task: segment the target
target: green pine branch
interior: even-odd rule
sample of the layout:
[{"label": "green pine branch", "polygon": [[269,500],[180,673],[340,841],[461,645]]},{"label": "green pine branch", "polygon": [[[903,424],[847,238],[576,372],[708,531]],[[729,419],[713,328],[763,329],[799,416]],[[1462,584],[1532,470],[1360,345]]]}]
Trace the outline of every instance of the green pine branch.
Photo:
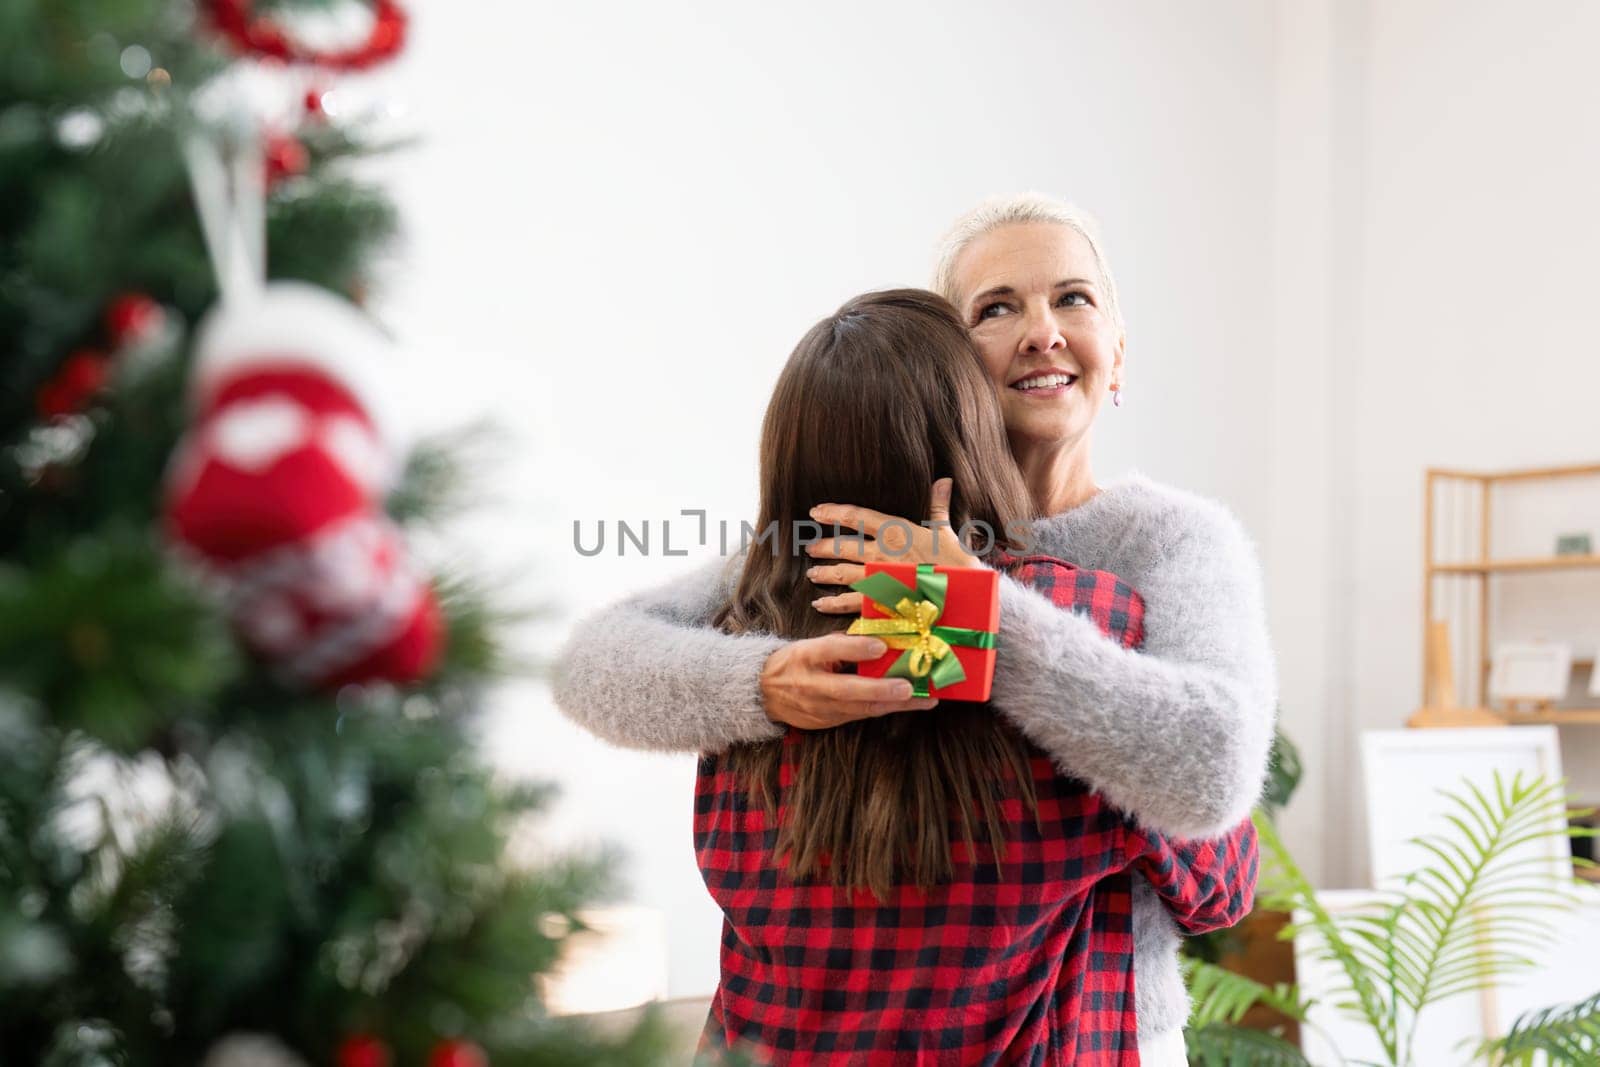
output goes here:
[{"label": "green pine branch", "polygon": [[[514,862],[509,847],[550,806],[549,788],[500,782],[474,746],[472,715],[490,681],[534,666],[515,659],[503,635],[539,611],[505,606],[497,582],[447,566],[436,584],[449,635],[443,664],[426,683],[321,693],[291,690],[237,643],[219,606],[162,547],[161,490],[171,452],[186,428],[191,327],[217,298],[180,150],[192,92],[230,60],[181,0],[10,0],[0,6],[0,584],[0,1006],[0,1046],[8,1063],[198,1063],[224,1033],[272,1033],[309,1062],[328,1062],[339,1040],[358,1027],[383,1036],[401,1062],[420,1062],[446,1030],[478,1040],[498,1065],[659,1063],[665,1038],[659,1018],[609,1037],[545,1014],[534,979],[556,961],[583,908],[614,884],[611,856],[556,857],[531,868]],[[404,146],[329,118],[300,129],[310,167],[272,188],[267,205],[270,276],[308,280],[363,302],[373,266],[399,229],[392,203],[347,163]],[[104,348],[107,303],[132,289],[166,307],[170,329],[137,354],[117,353],[110,385],[76,418],[44,424],[35,395],[78,347]],[[445,537],[443,523],[475,498],[460,438],[436,441],[412,459],[393,513],[419,536]],[[139,802],[146,786],[168,798],[154,807]],[[143,51],[161,76],[142,76]]]}]

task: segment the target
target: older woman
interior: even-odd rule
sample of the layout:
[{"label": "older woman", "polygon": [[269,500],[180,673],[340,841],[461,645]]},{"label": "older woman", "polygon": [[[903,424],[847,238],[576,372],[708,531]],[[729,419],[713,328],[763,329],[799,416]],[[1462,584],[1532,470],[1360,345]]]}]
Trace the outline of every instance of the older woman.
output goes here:
[{"label": "older woman", "polygon": [[[1221,504],[1135,473],[1100,486],[1091,469],[1091,432],[1108,394],[1120,405],[1126,340],[1112,275],[1090,224],[1065,204],[1036,195],[988,201],[959,221],[942,247],[934,284],[961,312],[1002,401],[1011,452],[1031,492],[1036,517],[1031,532],[1037,551],[1116,574],[1142,593],[1146,604],[1144,652],[1122,647],[1081,615],[1059,611],[1040,594],[1002,575],[1002,633],[992,703],[1062,768],[1151,829],[1178,840],[1220,836],[1248,815],[1263,782],[1276,698],[1276,666],[1266,628],[1261,574],[1253,544],[1236,518]],[[710,752],[779,736],[790,726],[817,730],[871,715],[927,710],[932,701],[912,699],[907,681],[840,674],[840,667],[879,655],[879,641],[839,634],[791,642],[756,634],[729,635],[710,627],[711,613],[725,601],[737,568],[715,561],[664,587],[628,599],[581,622],[558,662],[554,696],[564,712],[601,737],[629,747]],[[1182,1063],[1187,997],[1177,967],[1178,928],[1150,887],[1135,883],[1133,904],[1139,1049],[1145,1064]],[[816,543],[813,581],[834,587],[860,578],[862,559],[959,564],[949,536],[839,502],[813,514],[867,536]],[[818,598],[819,611],[852,613],[860,609],[856,593]]]}]

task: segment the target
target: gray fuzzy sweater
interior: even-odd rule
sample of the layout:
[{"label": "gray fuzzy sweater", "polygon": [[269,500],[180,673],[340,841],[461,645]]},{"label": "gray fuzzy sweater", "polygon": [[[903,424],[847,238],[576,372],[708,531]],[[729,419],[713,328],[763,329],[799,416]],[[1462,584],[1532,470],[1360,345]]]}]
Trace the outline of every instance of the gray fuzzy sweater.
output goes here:
[{"label": "gray fuzzy sweater", "polygon": [[[1140,593],[1145,603],[1145,643],[1141,652],[1122,648],[1085,617],[1057,609],[1041,595],[1002,575],[1002,632],[992,696],[994,705],[1069,774],[1084,781],[1144,826],[1175,839],[1220,836],[1248,815],[1263,786],[1277,699],[1277,669],[1267,630],[1262,576],[1255,545],[1237,518],[1220,503],[1133,472],[1073,509],[1035,522],[1034,551],[1114,573]],[[602,739],[631,748],[707,752],[781,736],[785,729],[766,718],[759,688],[760,670],[782,639],[759,635],[728,635],[709,627],[709,619],[730,594],[738,573],[737,559],[715,560],[663,587],[628,598],[581,621],[557,659],[553,697],[565,714]],[[1134,881],[1136,1011],[1142,1043],[1183,1027],[1189,1000],[1178,970],[1178,930],[1147,883]]]}]

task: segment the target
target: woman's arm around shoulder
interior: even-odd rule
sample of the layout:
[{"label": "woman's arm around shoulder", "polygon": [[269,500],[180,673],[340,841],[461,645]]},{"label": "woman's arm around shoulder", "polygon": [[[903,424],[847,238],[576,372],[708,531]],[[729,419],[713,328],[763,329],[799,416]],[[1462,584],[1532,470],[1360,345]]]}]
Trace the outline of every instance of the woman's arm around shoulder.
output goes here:
[{"label": "woman's arm around shoulder", "polygon": [[[1216,501],[1144,481],[1128,490],[1133,517],[1122,514],[1106,553],[1116,564],[1117,575],[1140,592],[1145,606],[1143,651],[1123,648],[1085,617],[1057,610],[1047,598],[1002,575],[1002,631],[993,700],[1027,736],[1052,756],[1064,772],[1083,780],[1147,828],[1182,839],[1220,836],[1239,823],[1259,798],[1266,770],[1277,697],[1277,669],[1267,630],[1262,573],[1254,545],[1238,518]],[[1044,546],[1055,554],[1073,558],[1072,544]]]},{"label": "woman's arm around shoulder", "polygon": [[732,635],[711,627],[712,618],[729,595],[740,564],[738,558],[715,558],[656,588],[626,598],[581,619],[556,658],[552,683],[554,700],[563,713],[596,736],[623,747],[671,751],[720,752],[735,744],[775,739],[785,731],[765,713],[759,684],[763,666],[784,640],[764,634]]}]

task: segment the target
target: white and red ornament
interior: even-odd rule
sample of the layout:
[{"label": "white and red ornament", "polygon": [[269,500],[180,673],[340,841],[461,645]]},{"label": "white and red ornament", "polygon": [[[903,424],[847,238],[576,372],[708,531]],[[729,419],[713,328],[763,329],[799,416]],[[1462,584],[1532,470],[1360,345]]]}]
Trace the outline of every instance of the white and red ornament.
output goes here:
[{"label": "white and red ornament", "polygon": [[383,510],[405,448],[385,405],[394,368],[393,348],[359,309],[326,290],[300,282],[266,282],[266,166],[263,128],[244,83],[222,82],[215,93],[216,128],[198,128],[185,140],[185,152],[202,232],[222,297],[197,329],[189,400],[193,421],[169,460],[163,508],[170,539],[221,592],[240,638],[292,684],[324,689],[372,681],[413,683],[430,672],[440,653],[444,630],[435,593],[412,565],[400,532]]},{"label": "white and red ornament", "polygon": [[319,47],[300,39],[287,27],[269,14],[256,12],[254,0],[204,0],[202,7],[210,23],[238,52],[297,64],[307,64],[335,70],[361,70],[368,69],[395,57],[404,46],[408,19],[405,11],[396,0],[371,0],[372,20],[363,39],[338,47]]},{"label": "white and red ornament", "polygon": [[383,375],[390,356],[388,343],[358,309],[324,290],[301,283],[276,282],[245,300],[224,303],[210,313],[198,331],[190,398],[194,419],[169,465],[164,512],[169,535],[221,590],[242,641],[297,685],[326,689],[368,681],[413,682],[425,676],[438,658],[444,632],[435,594],[411,564],[401,533],[383,512],[383,496],[393,484],[402,447],[382,405]]}]

